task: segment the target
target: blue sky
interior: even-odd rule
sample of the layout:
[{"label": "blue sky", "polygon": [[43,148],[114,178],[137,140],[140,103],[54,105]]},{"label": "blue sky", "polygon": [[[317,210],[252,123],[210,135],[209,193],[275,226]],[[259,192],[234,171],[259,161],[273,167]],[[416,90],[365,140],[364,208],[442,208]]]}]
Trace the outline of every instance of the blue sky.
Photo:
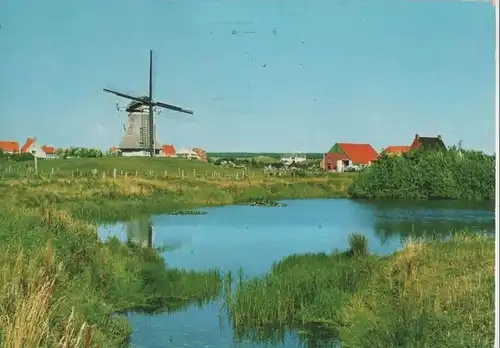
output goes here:
[{"label": "blue sky", "polygon": [[486,3],[404,0],[351,1],[345,0],[239,0],[225,1],[193,0],[171,1],[92,0],[78,1],[3,0],[0,9],[0,140],[23,140],[28,136],[37,136],[40,142],[59,147],[80,146],[106,148],[119,143],[126,115],[116,111],[116,101],[125,106],[126,101],[102,92],[105,87],[138,94],[147,93],[148,51],[153,48],[155,56],[155,95],[157,99],[193,109],[194,116],[165,111],[157,117],[159,141],[182,147],[202,147],[209,151],[324,152],[336,142],[369,142],[378,150],[389,145],[410,145],[415,133],[428,136],[442,135],[446,143],[452,144],[462,140],[465,147],[493,152],[495,143],[495,68],[494,64],[495,18],[493,6]]}]

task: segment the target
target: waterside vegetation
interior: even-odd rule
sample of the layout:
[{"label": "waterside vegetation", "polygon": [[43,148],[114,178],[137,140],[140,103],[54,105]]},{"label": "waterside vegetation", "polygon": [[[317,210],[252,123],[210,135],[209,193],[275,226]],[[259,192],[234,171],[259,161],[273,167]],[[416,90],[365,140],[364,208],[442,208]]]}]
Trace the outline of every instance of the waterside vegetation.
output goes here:
[{"label": "waterside vegetation", "polygon": [[2,197],[6,197],[6,206],[0,212],[0,243],[2,250],[0,258],[0,341],[1,347],[120,347],[125,345],[131,331],[125,316],[112,314],[130,308],[140,308],[150,311],[174,311],[190,303],[204,301],[217,296],[220,290],[220,277],[217,271],[191,272],[165,268],[165,262],[154,249],[140,247],[132,243],[124,244],[115,239],[103,242],[96,239],[96,226],[77,219],[62,208],[46,210],[26,206],[8,198],[8,191],[1,187]]},{"label": "waterside vegetation", "polygon": [[495,157],[478,151],[466,150],[456,147],[452,147],[444,151],[412,151],[402,156],[391,156],[383,155],[370,167],[360,173],[349,188],[349,195],[354,198],[385,199],[446,199],[469,200],[494,200],[495,194]]},{"label": "waterside vegetation", "polygon": [[277,330],[266,336],[266,328],[300,327],[307,332],[308,328],[321,329],[342,342],[342,347],[423,347],[492,347],[494,335],[494,313],[492,306],[494,299],[494,238],[490,236],[457,234],[447,241],[410,242],[401,250],[388,257],[378,257],[369,253],[366,239],[360,235],[350,235],[350,251],[314,254],[292,255],[275,264],[269,273],[262,277],[238,280],[234,292],[227,285],[226,308],[232,320],[237,338],[277,341],[276,332],[285,332]]}]

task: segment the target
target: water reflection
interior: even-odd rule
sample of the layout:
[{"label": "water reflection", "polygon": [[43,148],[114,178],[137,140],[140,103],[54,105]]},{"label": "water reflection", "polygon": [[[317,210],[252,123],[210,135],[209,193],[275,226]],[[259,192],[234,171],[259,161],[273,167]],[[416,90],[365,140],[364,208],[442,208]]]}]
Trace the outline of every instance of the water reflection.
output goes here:
[{"label": "water reflection", "polygon": [[126,233],[127,241],[132,242],[136,244],[148,247],[153,247],[153,236],[155,228],[153,222],[152,217],[148,216],[143,216],[124,223],[124,228]]},{"label": "water reflection", "polygon": [[369,201],[359,201],[360,206],[368,208],[373,213],[373,230],[383,245],[390,240],[396,238],[405,239],[410,237],[415,238],[436,238],[445,237],[457,232],[482,233],[494,234],[494,202],[442,201],[424,201],[420,202],[388,201],[375,202]]},{"label": "water reflection", "polygon": [[340,343],[334,333],[330,330],[325,329],[318,326],[310,325],[301,325],[273,326],[269,325],[261,328],[252,328],[238,329],[234,328],[234,333],[235,341],[240,343],[247,342],[257,342],[262,343],[270,347],[287,347],[286,342],[295,341],[298,346],[305,348],[341,348]]}]

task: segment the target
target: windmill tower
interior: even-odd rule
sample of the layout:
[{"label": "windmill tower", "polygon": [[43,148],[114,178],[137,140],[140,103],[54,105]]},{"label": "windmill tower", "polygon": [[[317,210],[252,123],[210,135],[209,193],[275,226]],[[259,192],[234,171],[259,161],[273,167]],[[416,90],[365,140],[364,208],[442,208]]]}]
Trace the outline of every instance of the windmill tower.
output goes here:
[{"label": "windmill tower", "polygon": [[126,110],[129,113],[128,118],[128,124],[126,128],[126,132],[119,146],[120,149],[124,155],[141,155],[148,151],[151,157],[155,156],[160,148],[159,144],[157,140],[154,118],[155,107],[159,107],[175,111],[189,114],[193,114],[193,111],[188,109],[154,100],[153,98],[152,55],[152,50],[150,50],[149,69],[149,92],[148,96],[137,97],[104,88],[103,91],[131,100]]},{"label": "windmill tower", "polygon": [[[150,146],[151,142],[150,138],[149,121],[149,106],[136,101],[131,101],[125,110],[128,114],[127,125],[125,132],[119,145],[119,148],[124,156],[137,155],[143,156],[150,153]],[[158,138],[155,124],[153,124],[154,143],[155,155],[157,155],[161,148]]]}]

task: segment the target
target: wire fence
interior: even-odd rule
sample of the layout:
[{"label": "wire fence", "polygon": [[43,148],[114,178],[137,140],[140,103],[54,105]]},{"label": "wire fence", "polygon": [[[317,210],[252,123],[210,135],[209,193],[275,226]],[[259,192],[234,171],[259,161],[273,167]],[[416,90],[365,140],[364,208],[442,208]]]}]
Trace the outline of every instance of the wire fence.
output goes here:
[{"label": "wire fence", "polygon": [[135,170],[115,168],[111,169],[93,168],[74,168],[70,169],[66,168],[52,167],[43,166],[36,169],[32,165],[12,164],[5,164],[0,164],[0,179],[11,179],[34,178],[38,177],[47,178],[82,178],[105,179],[139,178],[156,179],[192,179],[215,180],[258,180],[275,177],[290,178],[295,178],[335,176],[335,173],[329,173],[321,171],[297,170],[272,169],[266,168],[251,171],[245,168],[229,172],[223,168],[220,170],[210,170],[184,169],[180,168],[164,170],[155,170],[142,166]]},{"label": "wire fence", "polygon": [[159,170],[123,170],[118,168],[110,169],[100,169],[96,168],[90,169],[81,169],[77,168],[70,170],[61,170],[57,167],[36,169],[30,166],[24,168],[18,165],[0,165],[0,179],[12,179],[41,177],[56,178],[81,178],[108,179],[129,178],[138,177],[152,179],[159,179],[178,178],[185,179],[230,180],[243,180],[256,177],[256,172],[248,173],[243,170],[230,175],[223,172],[215,171],[197,171],[196,169],[188,170],[183,169],[158,171]]}]

